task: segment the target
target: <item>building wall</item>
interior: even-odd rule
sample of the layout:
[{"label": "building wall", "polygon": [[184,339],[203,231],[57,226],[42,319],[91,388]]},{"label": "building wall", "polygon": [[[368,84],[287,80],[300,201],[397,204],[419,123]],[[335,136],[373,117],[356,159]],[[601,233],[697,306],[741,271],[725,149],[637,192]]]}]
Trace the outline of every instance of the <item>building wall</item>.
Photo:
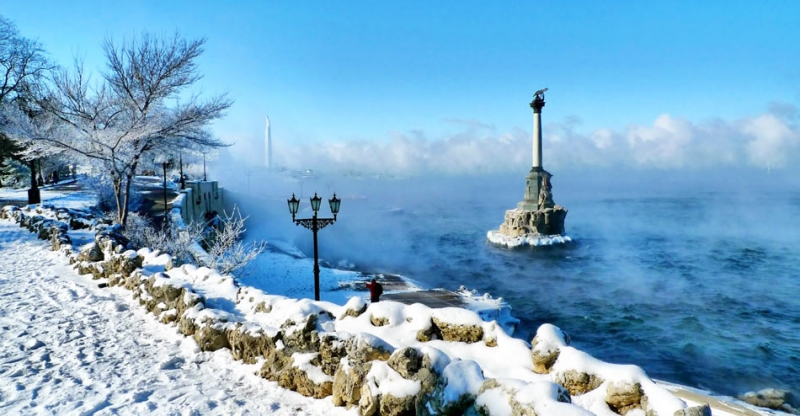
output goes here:
[{"label": "building wall", "polygon": [[173,203],[173,210],[178,209],[182,218],[186,224],[202,222],[206,220],[206,213],[215,212],[222,215],[224,209],[224,189],[219,186],[217,181],[191,181],[186,183],[186,188],[180,192],[184,194]]}]

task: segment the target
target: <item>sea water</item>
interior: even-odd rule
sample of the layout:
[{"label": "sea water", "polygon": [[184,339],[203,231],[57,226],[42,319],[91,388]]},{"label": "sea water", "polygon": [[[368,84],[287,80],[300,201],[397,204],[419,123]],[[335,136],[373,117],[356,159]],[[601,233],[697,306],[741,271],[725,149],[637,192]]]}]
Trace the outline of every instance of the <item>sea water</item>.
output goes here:
[{"label": "sea water", "polygon": [[[554,200],[569,209],[565,228],[573,241],[563,245],[509,249],[493,245],[486,240],[486,231],[500,227],[506,209],[514,208],[523,195],[524,176],[475,175],[456,177],[379,178],[328,177],[308,178],[282,185],[294,189],[302,187],[306,198],[315,190],[327,198],[335,191],[343,200],[337,223],[320,232],[320,256],[331,264],[346,264],[358,270],[402,274],[427,287],[455,289],[462,285],[506,299],[522,323],[516,335],[529,341],[539,324],[551,323],[570,333],[574,345],[607,362],[641,365],[651,377],[733,395],[766,387],[788,388],[800,393],[800,194],[793,179],[759,172],[694,172],[677,179],[669,172],[577,172],[552,179]],[[286,235],[308,255],[312,255],[311,234],[276,225],[271,230]],[[286,223],[285,200],[277,196],[272,221]]]}]

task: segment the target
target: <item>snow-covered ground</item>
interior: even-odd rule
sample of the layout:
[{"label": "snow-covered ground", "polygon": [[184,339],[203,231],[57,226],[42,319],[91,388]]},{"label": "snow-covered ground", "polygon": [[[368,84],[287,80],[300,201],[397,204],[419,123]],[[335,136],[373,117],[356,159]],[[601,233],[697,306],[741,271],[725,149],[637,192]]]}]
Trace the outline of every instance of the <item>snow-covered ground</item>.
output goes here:
[{"label": "snow-covered ground", "polygon": [[[119,287],[100,288],[87,276],[80,276],[70,267],[62,254],[49,251],[48,243],[9,221],[0,221],[0,373],[0,413],[5,414],[261,414],[354,415],[356,411],[334,406],[330,398],[316,400],[303,397],[255,375],[259,364],[247,365],[232,359],[229,351],[202,352],[193,338],[182,336],[174,326],[162,324],[132,299],[131,292]],[[449,345],[441,341],[430,342],[431,346],[446,354],[454,365],[452,370],[468,376],[479,362],[486,376],[511,377],[541,385],[545,378],[530,372],[530,351],[522,342],[495,332],[498,352],[482,343]],[[374,327],[367,316],[335,320],[335,330],[353,333],[369,332],[399,347],[416,332],[404,331],[422,321],[419,316],[430,313],[423,307],[407,308],[392,302],[370,305],[371,311],[387,318],[389,327]],[[171,270],[172,280],[181,280],[181,273],[194,282],[196,289],[210,299],[210,290],[228,290],[228,284],[214,285],[191,276],[194,269],[184,267]],[[460,322],[468,315],[452,310],[432,312],[444,320],[482,326],[478,321]],[[716,407],[713,415],[769,414],[742,407],[747,413],[723,410]],[[64,196],[64,202],[73,206],[89,203],[76,196]],[[311,307],[310,302],[287,299],[287,307]],[[592,408],[592,397],[576,397],[576,402]],[[333,310],[338,306],[322,302],[319,306]],[[260,324],[279,325],[282,320]],[[376,367],[391,375],[389,368]],[[223,302],[213,308],[234,304]],[[457,361],[460,356],[474,360]],[[275,310],[288,311],[283,305]],[[257,321],[257,314],[247,318]],[[274,302],[284,302],[273,296]]]},{"label": "snow-covered ground", "polygon": [[[40,196],[42,204],[51,204],[59,207],[70,208],[85,208],[96,204],[96,198],[93,190],[74,190],[68,189],[72,185],[77,183],[77,180],[61,180],[57,185],[48,185],[40,187]],[[27,201],[28,196],[27,189],[18,189],[2,188],[0,191],[0,205],[3,205],[1,200],[10,201]]]},{"label": "snow-covered ground", "polygon": [[256,376],[257,365],[246,365],[232,359],[228,351],[201,352],[194,340],[179,333],[175,327],[161,324],[132,298],[130,292],[118,287],[98,288],[96,281],[77,275],[62,254],[49,251],[47,242],[35,239],[35,235],[11,222],[0,220],[0,339],[0,414],[216,414],[351,415],[356,413],[333,406],[330,400],[314,400],[281,388],[277,384]]}]

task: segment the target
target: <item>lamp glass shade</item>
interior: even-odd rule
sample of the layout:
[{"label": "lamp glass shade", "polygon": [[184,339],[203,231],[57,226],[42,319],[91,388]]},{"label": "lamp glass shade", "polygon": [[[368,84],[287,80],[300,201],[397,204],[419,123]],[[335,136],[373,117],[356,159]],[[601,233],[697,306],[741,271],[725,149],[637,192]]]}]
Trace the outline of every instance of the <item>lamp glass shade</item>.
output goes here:
[{"label": "lamp glass shade", "polygon": [[335,193],[334,192],[333,198],[329,200],[330,207],[331,211],[331,213],[335,215],[338,214],[340,208],[341,200],[342,199],[337,198]]},{"label": "lamp glass shade", "polygon": [[310,198],[311,205],[314,212],[318,212],[320,208],[320,206],[322,199],[315,193],[314,197]]},{"label": "lamp glass shade", "polygon": [[300,201],[296,198],[294,194],[293,193],[292,199],[287,200],[289,208],[291,214],[294,215],[298,212],[299,206]]}]

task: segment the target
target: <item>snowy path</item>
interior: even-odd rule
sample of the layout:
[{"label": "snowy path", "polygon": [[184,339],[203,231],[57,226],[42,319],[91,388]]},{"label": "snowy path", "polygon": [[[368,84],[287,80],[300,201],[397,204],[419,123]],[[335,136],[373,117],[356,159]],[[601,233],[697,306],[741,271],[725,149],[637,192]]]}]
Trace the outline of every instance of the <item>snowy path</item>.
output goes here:
[{"label": "snowy path", "polygon": [[45,242],[36,240],[32,234],[10,222],[0,221],[0,414],[260,414],[295,415],[351,415],[356,414],[333,406],[330,400],[313,400],[280,388],[276,384],[254,376],[257,366],[233,361],[227,349],[211,353],[200,352],[194,340],[178,333],[174,327],[160,324],[131,298],[130,292],[118,287],[100,289],[94,281],[77,275],[67,264],[63,256],[47,250]]}]

